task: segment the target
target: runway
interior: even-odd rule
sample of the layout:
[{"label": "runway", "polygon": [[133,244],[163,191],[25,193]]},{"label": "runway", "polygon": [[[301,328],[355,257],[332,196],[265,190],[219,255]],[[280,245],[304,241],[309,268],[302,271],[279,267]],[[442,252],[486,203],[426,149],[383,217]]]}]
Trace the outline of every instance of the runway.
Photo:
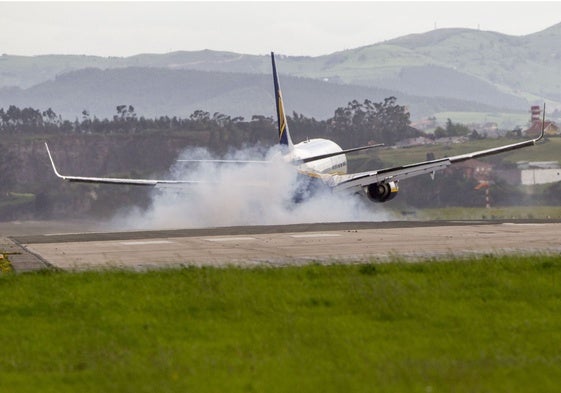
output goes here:
[{"label": "runway", "polygon": [[522,221],[438,221],[421,222],[411,221],[385,222],[352,222],[348,223],[191,229],[151,231],[16,235],[9,239],[42,261],[45,265],[62,269],[75,270],[110,268],[146,269],[177,266],[221,266],[232,265],[248,267],[261,265],[272,266],[298,265],[310,263],[330,263],[381,262],[396,260],[411,261],[489,254],[548,253],[561,253],[561,220],[526,220]]}]

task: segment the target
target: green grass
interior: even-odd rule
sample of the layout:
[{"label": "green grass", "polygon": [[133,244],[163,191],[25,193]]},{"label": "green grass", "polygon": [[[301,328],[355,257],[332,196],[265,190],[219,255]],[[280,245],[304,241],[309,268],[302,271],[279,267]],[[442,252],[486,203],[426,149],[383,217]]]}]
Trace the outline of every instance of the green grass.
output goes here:
[{"label": "green grass", "polygon": [[427,209],[421,209],[416,212],[415,219],[428,220],[470,220],[493,219],[561,219],[561,206],[512,206],[508,207],[492,207],[488,209],[483,207],[479,208],[461,207],[454,207]]},{"label": "green grass", "polygon": [[245,269],[191,268],[140,273],[121,271],[73,273],[54,272],[0,276],[0,391],[19,392],[343,392],[468,392],[557,391],[561,371],[561,256],[499,258],[489,257],[477,260],[412,264],[401,263]]},{"label": "green grass", "polygon": [[34,201],[36,195],[28,193],[13,193],[11,192],[6,195],[0,196],[0,209],[18,207],[16,206],[27,204]]},{"label": "green grass", "polygon": [[527,128],[530,118],[528,113],[519,113],[497,112],[492,113],[484,112],[441,112],[433,114],[443,125],[449,118],[455,123],[467,124],[474,123],[480,123],[493,122],[498,124],[499,128],[504,129],[513,129],[518,125],[524,129]]}]

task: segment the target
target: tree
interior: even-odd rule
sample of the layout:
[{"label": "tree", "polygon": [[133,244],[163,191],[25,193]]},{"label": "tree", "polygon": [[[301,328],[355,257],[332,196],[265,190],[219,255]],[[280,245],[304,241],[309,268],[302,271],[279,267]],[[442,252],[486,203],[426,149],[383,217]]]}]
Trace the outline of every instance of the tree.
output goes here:
[{"label": "tree", "polygon": [[45,123],[56,124],[60,124],[62,121],[60,117],[51,109],[53,108],[48,108],[47,110],[42,112],[43,122]]},{"label": "tree", "polygon": [[440,126],[435,130],[434,134],[436,138],[466,136],[471,132],[468,127],[459,123],[453,123],[449,117],[446,123],[446,128],[444,129]]},{"label": "tree", "polygon": [[7,122],[11,124],[12,125],[17,125],[21,123],[21,110],[17,107],[13,105],[11,105],[8,109],[6,113]]},{"label": "tree", "polygon": [[372,141],[381,142],[390,145],[402,139],[417,136],[422,133],[410,127],[410,116],[405,106],[396,105],[396,97],[391,96],[378,103],[373,102],[367,99],[362,103],[355,100],[348,103],[347,107],[338,108],[335,112],[333,118],[329,119],[328,123],[336,133],[345,133],[345,137],[349,137],[353,140],[353,144],[364,144]]}]

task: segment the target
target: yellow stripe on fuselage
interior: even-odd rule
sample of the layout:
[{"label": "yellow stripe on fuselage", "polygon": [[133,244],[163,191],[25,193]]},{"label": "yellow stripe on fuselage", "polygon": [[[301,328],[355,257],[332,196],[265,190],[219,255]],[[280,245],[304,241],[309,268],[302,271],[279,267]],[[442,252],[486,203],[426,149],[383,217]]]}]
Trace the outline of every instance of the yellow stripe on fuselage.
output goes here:
[{"label": "yellow stripe on fuselage", "polygon": [[300,170],[298,170],[298,173],[309,177],[322,179],[335,175],[344,175],[347,173],[345,172],[335,172],[323,173],[311,172]]}]

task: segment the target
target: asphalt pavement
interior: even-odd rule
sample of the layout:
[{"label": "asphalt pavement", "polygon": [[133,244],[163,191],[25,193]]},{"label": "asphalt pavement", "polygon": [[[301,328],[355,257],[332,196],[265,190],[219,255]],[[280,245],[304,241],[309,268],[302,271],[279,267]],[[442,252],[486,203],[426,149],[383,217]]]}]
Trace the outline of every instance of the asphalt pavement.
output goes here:
[{"label": "asphalt pavement", "polygon": [[304,224],[277,226],[257,226],[160,230],[156,231],[86,232],[62,233],[58,232],[38,233],[35,225],[28,235],[19,228],[17,235],[5,237],[25,252],[36,257],[45,266],[73,270],[108,268],[125,268],[140,269],[179,266],[253,266],[260,265],[275,266],[296,265],[308,263],[336,263],[381,262],[396,260],[413,261],[490,254],[530,254],[561,253],[561,220],[534,220],[494,221],[401,221]]}]

